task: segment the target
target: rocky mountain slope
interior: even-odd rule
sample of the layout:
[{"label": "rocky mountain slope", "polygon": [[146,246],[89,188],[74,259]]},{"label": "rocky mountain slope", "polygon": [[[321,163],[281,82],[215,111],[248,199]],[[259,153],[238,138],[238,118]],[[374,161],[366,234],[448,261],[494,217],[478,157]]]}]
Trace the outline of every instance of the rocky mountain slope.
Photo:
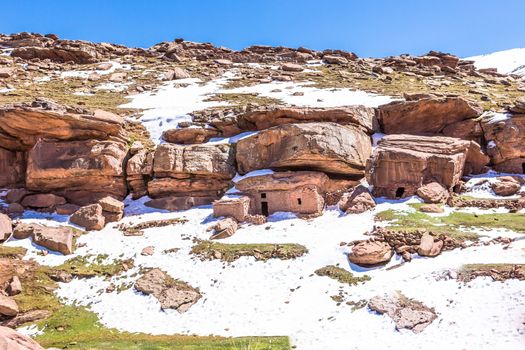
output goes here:
[{"label": "rocky mountain slope", "polygon": [[89,349],[291,349],[440,348],[521,349],[524,343],[525,185],[525,82],[497,53],[489,59],[463,59],[442,52],[371,59],[338,50],[254,46],[238,51],[179,39],[142,49],[111,44],[59,39],[54,35],[22,33],[0,36],[0,343],[10,349],[72,348]]}]

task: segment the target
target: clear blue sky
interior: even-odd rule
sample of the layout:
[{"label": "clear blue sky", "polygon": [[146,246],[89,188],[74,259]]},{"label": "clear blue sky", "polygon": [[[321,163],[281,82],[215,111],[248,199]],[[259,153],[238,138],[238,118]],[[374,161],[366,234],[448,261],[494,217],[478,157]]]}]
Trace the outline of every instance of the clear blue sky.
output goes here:
[{"label": "clear blue sky", "polygon": [[171,0],[84,0],[1,0],[0,33],[10,33],[23,31],[58,34],[61,38],[112,42],[132,46],[147,47],[162,41],[169,41],[180,37],[190,41],[211,42],[217,45],[238,49],[255,44],[278,45],[295,47],[302,46],[316,49],[335,48],[356,52],[360,56],[379,57],[404,53],[421,54],[433,49],[466,56],[525,46],[525,26],[522,19],[525,14],[525,0],[345,0]]}]

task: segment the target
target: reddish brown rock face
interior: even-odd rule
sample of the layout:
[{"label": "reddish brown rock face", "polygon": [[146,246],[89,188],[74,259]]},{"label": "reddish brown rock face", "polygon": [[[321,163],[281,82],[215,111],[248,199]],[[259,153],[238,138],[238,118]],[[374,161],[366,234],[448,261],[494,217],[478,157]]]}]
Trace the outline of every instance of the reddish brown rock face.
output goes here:
[{"label": "reddish brown rock face", "polygon": [[24,182],[25,162],[25,158],[22,152],[15,152],[4,149],[0,147],[0,187],[13,187],[20,184]]},{"label": "reddish brown rock face", "polygon": [[324,206],[324,200],[323,195],[325,186],[328,181],[328,177],[324,173],[306,172],[286,172],[250,177],[244,179],[236,183],[236,188],[241,191],[250,198],[250,214],[261,215],[267,216],[276,212],[290,212],[307,215],[319,215],[323,212]]},{"label": "reddish brown rock face", "polygon": [[452,138],[435,136],[431,137],[407,135],[388,135],[382,139],[374,152],[367,165],[367,181],[374,186],[374,195],[392,198],[399,198],[414,195],[419,187],[430,182],[437,182],[449,190],[458,183],[462,175],[469,148],[471,142]]},{"label": "reddish brown rock face", "polygon": [[118,198],[123,198],[127,192],[127,188],[124,176],[124,164],[127,154],[127,148],[125,144],[119,142],[90,140],[84,141],[56,142],[42,140],[37,143],[29,153],[26,180],[26,185],[28,189],[41,192],[56,192],[67,198],[70,202],[81,205],[95,202],[97,200],[108,195],[112,195]]},{"label": "reddish brown rock face", "polygon": [[40,139],[75,140],[97,139],[104,140],[121,133],[123,120],[119,117],[109,112],[97,111],[92,114],[70,113],[63,107],[52,105],[41,107],[31,107],[25,105],[0,108],[0,147],[10,150],[27,151]]},{"label": "reddish brown rock face", "polygon": [[230,180],[235,176],[234,157],[234,149],[228,144],[214,145],[190,145],[186,146],[169,144],[164,144],[159,146],[155,152],[153,167],[154,179],[148,183],[148,193],[154,200],[147,205],[170,210],[183,210],[195,205],[209,204],[220,197],[229,186]]},{"label": "reddish brown rock face", "polygon": [[378,119],[384,133],[391,134],[440,134],[448,125],[479,116],[484,110],[478,105],[459,97],[435,97],[431,98],[424,98],[412,101],[398,101],[378,107]]},{"label": "reddish brown rock face", "polygon": [[198,144],[206,142],[212,137],[216,137],[220,135],[220,131],[216,129],[210,128],[181,128],[177,129],[170,129],[163,132],[162,137],[164,141],[177,144]]},{"label": "reddish brown rock face", "polygon": [[285,124],[320,122],[331,122],[346,125],[353,125],[361,127],[368,133],[376,131],[378,126],[376,121],[374,108],[359,106],[353,106],[333,108],[301,108],[295,107],[269,108],[261,109],[251,112],[239,116],[238,121],[240,128],[246,130],[263,130],[272,127]]},{"label": "reddish brown rock face", "polygon": [[353,176],[363,176],[366,159],[371,155],[371,144],[369,136],[358,128],[349,126],[343,126],[333,123],[309,123],[305,124],[288,124],[264,130],[257,134],[240,140],[237,144],[237,151],[236,155],[238,171],[242,175],[254,170],[271,168],[278,170],[309,170],[320,171],[335,174]]},{"label": "reddish brown rock face", "polygon": [[482,119],[482,125],[487,143],[487,152],[491,159],[491,161],[494,165],[494,169],[498,171],[513,173],[525,173],[525,114],[517,114],[513,115],[500,115],[495,117],[489,115]]}]

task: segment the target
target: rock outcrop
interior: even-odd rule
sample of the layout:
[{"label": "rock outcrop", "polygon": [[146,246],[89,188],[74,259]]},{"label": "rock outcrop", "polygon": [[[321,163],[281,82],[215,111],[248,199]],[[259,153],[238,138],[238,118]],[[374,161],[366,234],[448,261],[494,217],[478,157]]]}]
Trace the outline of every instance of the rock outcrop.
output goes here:
[{"label": "rock outcrop", "polygon": [[235,176],[234,157],[234,148],[227,144],[211,145],[184,145],[162,144],[155,150],[153,168],[154,178],[148,184],[148,193],[154,199],[148,205],[174,210],[187,209],[194,205],[208,204],[220,197],[228,187],[231,179]]},{"label": "rock outcrop", "polygon": [[483,111],[482,107],[475,103],[460,97],[431,97],[416,100],[406,101],[396,101],[389,104],[383,105],[378,108],[378,118],[383,132],[389,134],[437,134],[442,133],[447,126],[451,124],[469,119],[478,117]]},{"label": "rock outcrop", "polygon": [[93,140],[60,142],[39,140],[29,153],[27,166],[26,185],[28,189],[41,192],[52,192],[60,194],[68,199],[72,203],[82,205],[95,202],[99,199],[109,195],[123,199],[127,193],[127,188],[125,176],[125,162],[128,150],[124,143],[113,141],[101,141]]},{"label": "rock outcrop", "polygon": [[236,159],[239,174],[245,174],[251,171],[261,169],[294,170],[311,170],[347,176],[363,176],[366,162],[372,151],[370,138],[366,133],[356,127],[350,126],[343,126],[333,123],[308,123],[304,124],[288,124],[270,128],[262,131],[257,134],[241,139],[237,144]]},{"label": "rock outcrop", "polygon": [[150,294],[157,298],[161,305],[162,309],[174,309],[181,313],[183,313],[190,309],[201,297],[199,291],[186,283],[178,280],[174,280],[164,272],[159,269],[152,269],[146,273],[136,281],[134,286],[136,290],[148,295]]},{"label": "rock outcrop", "polygon": [[51,227],[40,225],[35,225],[31,227],[32,233],[33,242],[46,248],[55,251],[57,251],[65,255],[73,254],[73,242],[74,232],[72,228],[64,226],[55,227]]},{"label": "rock outcrop", "polygon": [[[250,176],[243,179],[237,182],[235,187],[244,195],[248,197],[250,202],[249,213],[252,215],[262,215],[267,216],[276,212],[291,212],[302,215],[320,215],[324,208],[324,200],[323,196],[326,185],[329,180],[326,174],[320,172],[304,171],[297,172],[278,172],[264,175]],[[222,201],[214,202],[214,206],[220,206]],[[230,206],[229,208],[238,210],[238,206]],[[237,211],[231,213],[232,218]],[[225,214],[224,209],[221,213]]]},{"label": "rock outcrop", "polygon": [[386,263],[390,260],[393,255],[393,251],[391,247],[387,243],[378,241],[366,241],[357,244],[352,247],[352,252],[348,256],[349,261],[355,264],[362,266],[372,266]]},{"label": "rock outcrop", "polygon": [[367,181],[374,186],[374,195],[392,198],[399,198],[414,195],[421,186],[431,182],[437,182],[448,190],[452,189],[461,179],[471,142],[452,138],[436,136],[432,137],[408,135],[388,135],[381,140],[367,164]]},{"label": "rock outcrop", "polygon": [[241,114],[238,118],[238,123],[241,130],[263,130],[279,125],[299,123],[326,122],[331,122],[343,125],[349,125],[360,126],[368,133],[372,133],[378,129],[378,127],[375,115],[375,109],[358,105],[351,106],[332,108],[268,107]]},{"label": "rock outcrop", "polygon": [[2,242],[6,240],[10,237],[13,232],[12,223],[11,219],[6,215],[2,213],[0,213],[0,242]]},{"label": "rock outcrop", "polygon": [[4,107],[0,108],[0,147],[15,151],[29,151],[40,139],[71,140],[105,140],[113,136],[121,135],[123,131],[122,127],[124,120],[118,116],[111,113],[99,110],[91,112],[80,109],[73,109],[66,106],[61,106],[46,100],[36,100],[31,104],[22,104]]},{"label": "rock outcrop", "polygon": [[501,172],[516,173],[525,173],[525,114],[493,114],[487,113],[482,120],[482,125],[484,132],[484,136],[487,142],[487,152],[491,159],[494,169]]},{"label": "rock outcrop", "polygon": [[29,337],[22,334],[11,328],[0,326],[0,349],[5,350],[45,350],[40,345]]},{"label": "rock outcrop", "polygon": [[375,200],[374,200],[367,187],[360,185],[355,187],[351,192],[343,194],[338,204],[339,209],[344,212],[348,214],[359,214],[372,209],[376,206]]},{"label": "rock outcrop", "polygon": [[87,230],[100,230],[104,227],[105,223],[105,218],[103,214],[103,210],[101,204],[91,204],[78,209],[70,218],[70,222],[79,226],[83,227]]},{"label": "rock outcrop", "polygon": [[387,314],[395,323],[397,329],[409,329],[416,333],[420,333],[437,318],[435,311],[418,301],[409,298],[399,293],[392,295],[375,296],[369,301],[368,306],[371,310],[381,314]]}]

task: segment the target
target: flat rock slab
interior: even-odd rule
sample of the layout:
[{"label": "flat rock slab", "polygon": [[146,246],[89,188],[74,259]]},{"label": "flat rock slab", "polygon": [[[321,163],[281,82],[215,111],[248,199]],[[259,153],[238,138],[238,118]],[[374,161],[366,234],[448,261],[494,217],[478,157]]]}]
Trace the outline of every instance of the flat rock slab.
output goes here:
[{"label": "flat rock slab", "polygon": [[421,332],[437,318],[437,316],[433,308],[429,308],[422,303],[418,301],[408,298],[400,293],[397,294],[378,296],[373,297],[369,302],[368,306],[371,310],[382,314],[386,314],[393,319],[396,325],[396,329],[409,329],[416,333]]}]

